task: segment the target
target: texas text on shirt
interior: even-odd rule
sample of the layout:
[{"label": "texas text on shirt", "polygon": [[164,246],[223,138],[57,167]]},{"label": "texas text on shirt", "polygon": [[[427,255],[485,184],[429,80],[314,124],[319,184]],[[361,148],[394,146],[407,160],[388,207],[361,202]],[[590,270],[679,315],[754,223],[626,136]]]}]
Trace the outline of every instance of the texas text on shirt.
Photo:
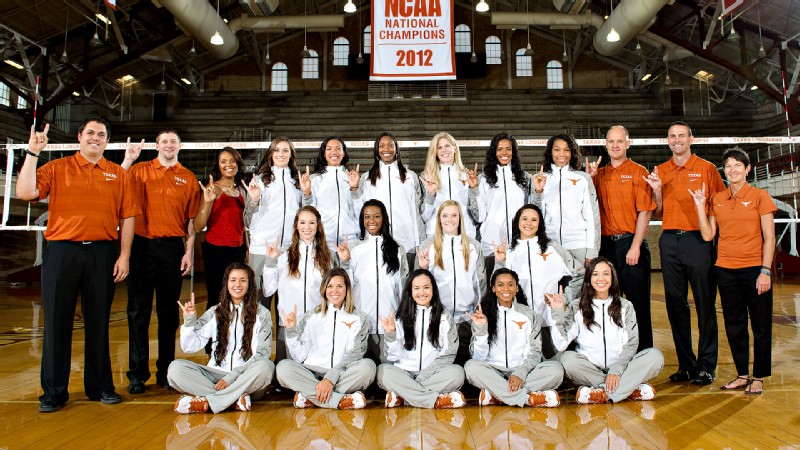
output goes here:
[{"label": "texas text on shirt", "polygon": [[716,167],[712,164],[693,153],[683,166],[676,165],[672,158],[658,166],[658,174],[662,182],[663,210],[663,222],[662,229],[667,230],[699,230],[699,226],[694,202],[688,190],[699,190],[704,183],[710,198],[718,192],[725,190],[725,185]]},{"label": "texas text on shirt", "polygon": [[627,158],[623,163],[616,167],[608,165],[599,169],[593,180],[597,191],[599,202],[602,236],[609,236],[628,234],[635,234],[638,213],[644,211],[652,211],[656,209],[656,205],[652,198],[652,190],[642,177],[646,177],[648,173],[644,167]]},{"label": "texas text on shirt", "polygon": [[763,238],[761,228],[760,216],[774,212],[777,208],[766,190],[753,188],[750,184],[745,184],[736,194],[731,195],[729,190],[723,190],[712,197],[709,216],[716,216],[719,229],[718,257],[716,262],[717,266],[732,269],[761,266]]}]

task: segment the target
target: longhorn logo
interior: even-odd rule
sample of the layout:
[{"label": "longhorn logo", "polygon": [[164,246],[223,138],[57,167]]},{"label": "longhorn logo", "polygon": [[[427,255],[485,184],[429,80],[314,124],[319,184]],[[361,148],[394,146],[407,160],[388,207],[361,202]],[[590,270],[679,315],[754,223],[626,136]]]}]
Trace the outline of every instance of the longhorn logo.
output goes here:
[{"label": "longhorn logo", "polygon": [[343,321],[341,322],[343,323],[349,328],[353,327],[352,326],[356,321],[349,322]]},{"label": "longhorn logo", "polygon": [[545,253],[540,255],[542,256],[542,257],[544,261],[546,261],[548,256],[552,254],[550,253]]},{"label": "longhorn logo", "polygon": [[569,181],[571,181],[574,187],[575,186],[576,186],[578,181],[580,180],[574,180],[570,179]]},{"label": "longhorn logo", "polygon": [[521,330],[522,330],[525,323],[528,323],[525,321],[520,322],[514,321],[512,319],[512,322],[518,325],[520,329]]}]

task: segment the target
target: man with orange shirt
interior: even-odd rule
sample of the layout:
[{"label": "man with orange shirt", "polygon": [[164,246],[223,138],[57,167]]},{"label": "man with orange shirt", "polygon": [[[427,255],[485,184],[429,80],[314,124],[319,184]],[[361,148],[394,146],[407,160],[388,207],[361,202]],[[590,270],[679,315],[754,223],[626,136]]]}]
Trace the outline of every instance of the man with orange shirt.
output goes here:
[{"label": "man with orange shirt", "polygon": [[653,347],[653,339],[650,309],[650,284],[651,259],[647,239],[648,224],[656,206],[652,198],[652,189],[643,179],[648,175],[648,171],[642,166],[627,158],[627,151],[630,146],[628,130],[621,125],[611,126],[606,135],[606,147],[611,160],[610,164],[598,169],[593,181],[598,195],[601,223],[601,240],[600,255],[606,257],[615,265],[624,297],[634,305],[639,331],[639,342],[638,351]]},{"label": "man with orange shirt", "polygon": [[[715,262],[716,254],[713,244],[704,240],[701,236],[696,208],[690,190],[698,190],[703,183],[709,188],[709,198],[726,189],[715,165],[691,153],[693,137],[690,127],[685,122],[675,122],[669,128],[667,140],[673,156],[670,160],[656,167],[646,180],[653,190],[653,198],[656,204],[655,217],[663,216],[663,233],[659,241],[666,307],[670,322],[679,365],[678,370],[669,377],[672,382],[690,381],[694,384],[707,385],[713,383],[718,357],[718,330],[715,306],[716,288],[712,268]],[[697,356],[692,349],[691,324],[687,284],[691,286],[698,319],[699,342]]]},{"label": "man with orange shirt", "polygon": [[[175,357],[175,338],[179,323],[179,314],[175,304],[179,299],[184,276],[190,273],[195,235],[193,220],[199,208],[199,186],[195,175],[177,161],[182,142],[175,130],[164,130],[158,133],[156,140],[157,158],[136,164],[129,172],[137,205],[142,206],[143,214],[136,217],[134,238],[131,254],[131,268],[128,285],[129,368],[127,375],[130,382],[127,392],[138,395],[145,391],[145,382],[150,378],[148,330],[152,313],[154,290],[156,295],[156,311],[158,319],[158,358],[156,362],[156,384],[166,388],[168,367]],[[141,147],[129,147],[122,167],[127,169],[138,158]]]},{"label": "man with orange shirt", "polygon": [[[78,130],[79,150],[74,155],[50,161],[37,170],[35,164],[48,142],[48,126],[40,133],[32,127],[26,156],[18,177],[16,192],[19,199],[31,201],[48,199],[48,223],[45,237],[48,241],[42,267],[42,302],[44,314],[44,336],[42,352],[40,412],[53,412],[61,409],[68,399],[68,386],[70,374],[73,322],[79,292],[84,323],[85,351],[84,388],[88,398],[106,404],[120,403],[123,399],[115,391],[110,361],[108,328],[115,283],[126,279],[135,217],[140,211],[132,198],[128,174],[119,166],[105,159],[103,153],[109,141],[109,126],[104,119],[95,117],[85,120]],[[120,251],[118,256],[116,240],[120,239]]]}]

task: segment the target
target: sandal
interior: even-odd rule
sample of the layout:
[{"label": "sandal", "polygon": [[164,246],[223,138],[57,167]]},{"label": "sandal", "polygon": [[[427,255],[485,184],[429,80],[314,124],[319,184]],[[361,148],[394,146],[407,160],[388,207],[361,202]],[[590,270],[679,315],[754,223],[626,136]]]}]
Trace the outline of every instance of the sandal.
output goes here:
[{"label": "sandal", "polygon": [[[752,381],[749,377],[745,376],[738,376],[735,379],[720,387],[721,390],[728,390],[745,389],[749,387]],[[745,383],[741,384],[735,384],[740,380],[745,380]]]},{"label": "sandal", "polygon": [[[763,379],[759,378],[754,378],[750,381],[749,385],[745,391],[745,394],[756,394],[754,395],[762,394],[764,385]],[[761,384],[760,385],[757,389],[755,389],[753,384],[757,382]]]}]

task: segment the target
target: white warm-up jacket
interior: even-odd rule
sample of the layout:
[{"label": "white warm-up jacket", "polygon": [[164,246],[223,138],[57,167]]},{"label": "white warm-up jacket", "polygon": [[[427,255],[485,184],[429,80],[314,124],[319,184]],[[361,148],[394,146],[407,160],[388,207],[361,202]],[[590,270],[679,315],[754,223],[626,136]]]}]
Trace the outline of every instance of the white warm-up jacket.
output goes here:
[{"label": "white warm-up jacket", "polygon": [[414,350],[405,350],[404,345],[404,334],[401,320],[396,318],[396,330],[392,332],[386,332],[384,344],[387,360],[393,362],[395,366],[409,372],[418,373],[416,381],[421,382],[438,372],[442,368],[453,364],[459,344],[457,329],[450,314],[446,309],[442,311],[439,326],[439,343],[440,349],[436,349],[428,339],[427,332],[430,325],[431,306],[425,307],[416,305],[416,319],[414,330],[416,338]]},{"label": "white warm-up jacket", "polygon": [[490,348],[489,343],[488,324],[479,325],[472,322],[472,336],[470,351],[473,359],[484,362],[503,369],[513,371],[513,375],[525,380],[529,374],[542,359],[540,327],[531,307],[515,302],[508,308],[498,304],[497,333]]},{"label": "white warm-up jacket", "polygon": [[363,358],[367,346],[368,326],[364,314],[355,308],[352,313],[348,313],[342,309],[336,309],[329,303],[325,314],[311,310],[307,311],[300,319],[296,327],[286,329],[286,341],[288,349],[293,359],[300,363],[320,368],[328,369],[324,377],[336,384],[341,373],[350,364]]},{"label": "white warm-up jacket", "polygon": [[481,243],[484,256],[492,256],[494,252],[493,241],[496,246],[502,244],[504,240],[510,243],[512,220],[518,209],[529,202],[532,180],[529,174],[525,173],[527,187],[523,188],[516,183],[513,178],[511,167],[507,165],[497,168],[498,180],[495,187],[490,186],[486,180],[484,173],[479,176],[479,187],[469,189],[469,207],[470,213],[480,225]]},{"label": "white warm-up jacket", "polygon": [[[538,236],[532,239],[519,240],[515,249],[507,249],[506,260],[495,262],[495,270],[504,267],[516,272],[519,278],[519,286],[525,293],[529,303],[538,317],[543,318],[545,305],[544,293],[559,293],[558,283],[565,275],[573,278],[565,289],[564,295],[567,302],[579,295],[585,271],[582,261],[575,260],[570,253],[557,243],[551,241],[543,255],[538,242]],[[552,326],[551,322],[542,325]]]},{"label": "white warm-up jacket", "polygon": [[344,242],[346,235],[349,241],[354,241],[359,231],[359,226],[348,181],[346,168],[340,166],[335,167],[326,167],[324,174],[311,174],[312,192],[310,196],[303,196],[303,205],[310,205],[315,207],[320,213],[329,246],[337,246]]},{"label": "white warm-up jacket", "polygon": [[285,249],[291,242],[294,220],[302,199],[302,192],[295,187],[295,181],[291,176],[289,168],[273,168],[274,180],[268,185],[264,184],[260,176],[255,176],[261,192],[261,199],[256,205],[248,201],[244,213],[244,221],[250,232],[249,252],[253,254],[265,255],[267,244],[273,245],[277,238],[279,248]]},{"label": "white warm-up jacket", "polygon": [[400,265],[398,271],[390,274],[384,262],[382,248],[384,240],[382,236],[373,236],[368,233],[365,239],[351,243],[350,256],[350,271],[353,275],[352,283],[353,287],[354,302],[357,308],[366,314],[370,334],[384,334],[383,328],[380,324],[380,318],[389,316],[391,310],[396,312],[402,293],[403,284],[409,272],[405,250],[401,244],[398,250],[398,258]]},{"label": "white warm-up jacket", "polygon": [[474,311],[486,286],[484,260],[480,251],[480,245],[476,240],[469,238],[470,244],[469,266],[465,269],[463,253],[461,242],[461,235],[454,236],[444,235],[442,245],[442,258],[444,265],[443,269],[435,264],[436,252],[432,240],[425,241],[421,246],[422,249],[429,249],[429,264],[428,268],[433,274],[438,287],[440,299],[445,307],[453,316],[456,323],[460,323],[469,320],[466,314]]},{"label": "white warm-up jacket", "polygon": [[369,179],[369,172],[362,174],[358,190],[350,191],[354,201],[354,207],[356,211],[360,211],[366,201],[372,199],[381,200],[388,212],[392,235],[407,251],[413,251],[425,238],[425,231],[421,216],[423,198],[417,174],[410,170],[406,171],[406,182],[401,182],[396,161],[389,164],[379,162],[381,176],[373,187]]},{"label": "white warm-up jacket", "polygon": [[587,248],[587,258],[591,259],[598,256],[600,243],[600,223],[598,202],[595,188],[590,176],[585,172],[571,170],[569,166],[559,167],[552,166],[552,173],[547,173],[547,179],[543,193],[532,192],[533,202],[542,208],[547,235],[568,250]]},{"label": "white warm-up jacket", "polygon": [[436,194],[434,197],[429,196],[423,184],[422,190],[425,195],[424,209],[422,213],[422,218],[425,223],[427,236],[433,236],[435,232],[436,220],[439,208],[444,201],[450,200],[454,200],[460,203],[467,234],[471,238],[476,238],[476,225],[469,212],[469,186],[466,173],[459,174],[455,165],[449,165],[439,164],[439,173],[440,185]]},{"label": "white warm-up jacket", "polygon": [[[299,244],[300,259],[299,264],[299,277],[294,277],[289,274],[288,261],[288,252],[282,252],[278,258],[266,257],[263,273],[263,293],[267,298],[278,291],[278,301],[277,310],[279,318],[278,325],[284,326],[282,310],[286,312],[291,312],[296,304],[298,316],[312,310],[321,303],[320,286],[324,274],[320,272],[315,263],[315,243],[308,244],[301,240]],[[332,254],[332,261],[336,260]]]},{"label": "white warm-up jacket", "polygon": [[199,319],[196,315],[184,315],[184,322],[180,329],[180,341],[181,349],[187,353],[192,353],[204,348],[208,341],[212,341],[212,354],[207,366],[229,372],[223,379],[229,385],[234,381],[254,363],[260,360],[268,360],[271,354],[272,334],[272,321],[270,313],[264,306],[259,305],[251,341],[252,356],[246,360],[242,358],[241,353],[244,331],[244,327],[241,304],[237,306],[232,304],[231,309],[234,313],[234,317],[229,326],[228,333],[228,343],[225,357],[219,365],[213,355],[218,341],[217,333],[216,310],[220,305],[211,306]]},{"label": "white warm-up jacket", "polygon": [[585,356],[596,366],[610,374],[621,375],[637,351],[638,343],[638,330],[635,312],[632,304],[625,299],[621,299],[621,316],[623,327],[617,326],[612,320],[608,313],[608,308],[611,303],[611,298],[603,300],[593,299],[592,306],[595,315],[594,320],[598,325],[593,325],[591,330],[585,326],[579,305],[580,299],[573,300],[565,310],[560,308],[556,309],[547,306],[546,312],[557,325],[550,330],[561,337],[561,345],[554,340],[557,351],[563,351],[570,342],[575,341],[577,345],[576,351]]}]

